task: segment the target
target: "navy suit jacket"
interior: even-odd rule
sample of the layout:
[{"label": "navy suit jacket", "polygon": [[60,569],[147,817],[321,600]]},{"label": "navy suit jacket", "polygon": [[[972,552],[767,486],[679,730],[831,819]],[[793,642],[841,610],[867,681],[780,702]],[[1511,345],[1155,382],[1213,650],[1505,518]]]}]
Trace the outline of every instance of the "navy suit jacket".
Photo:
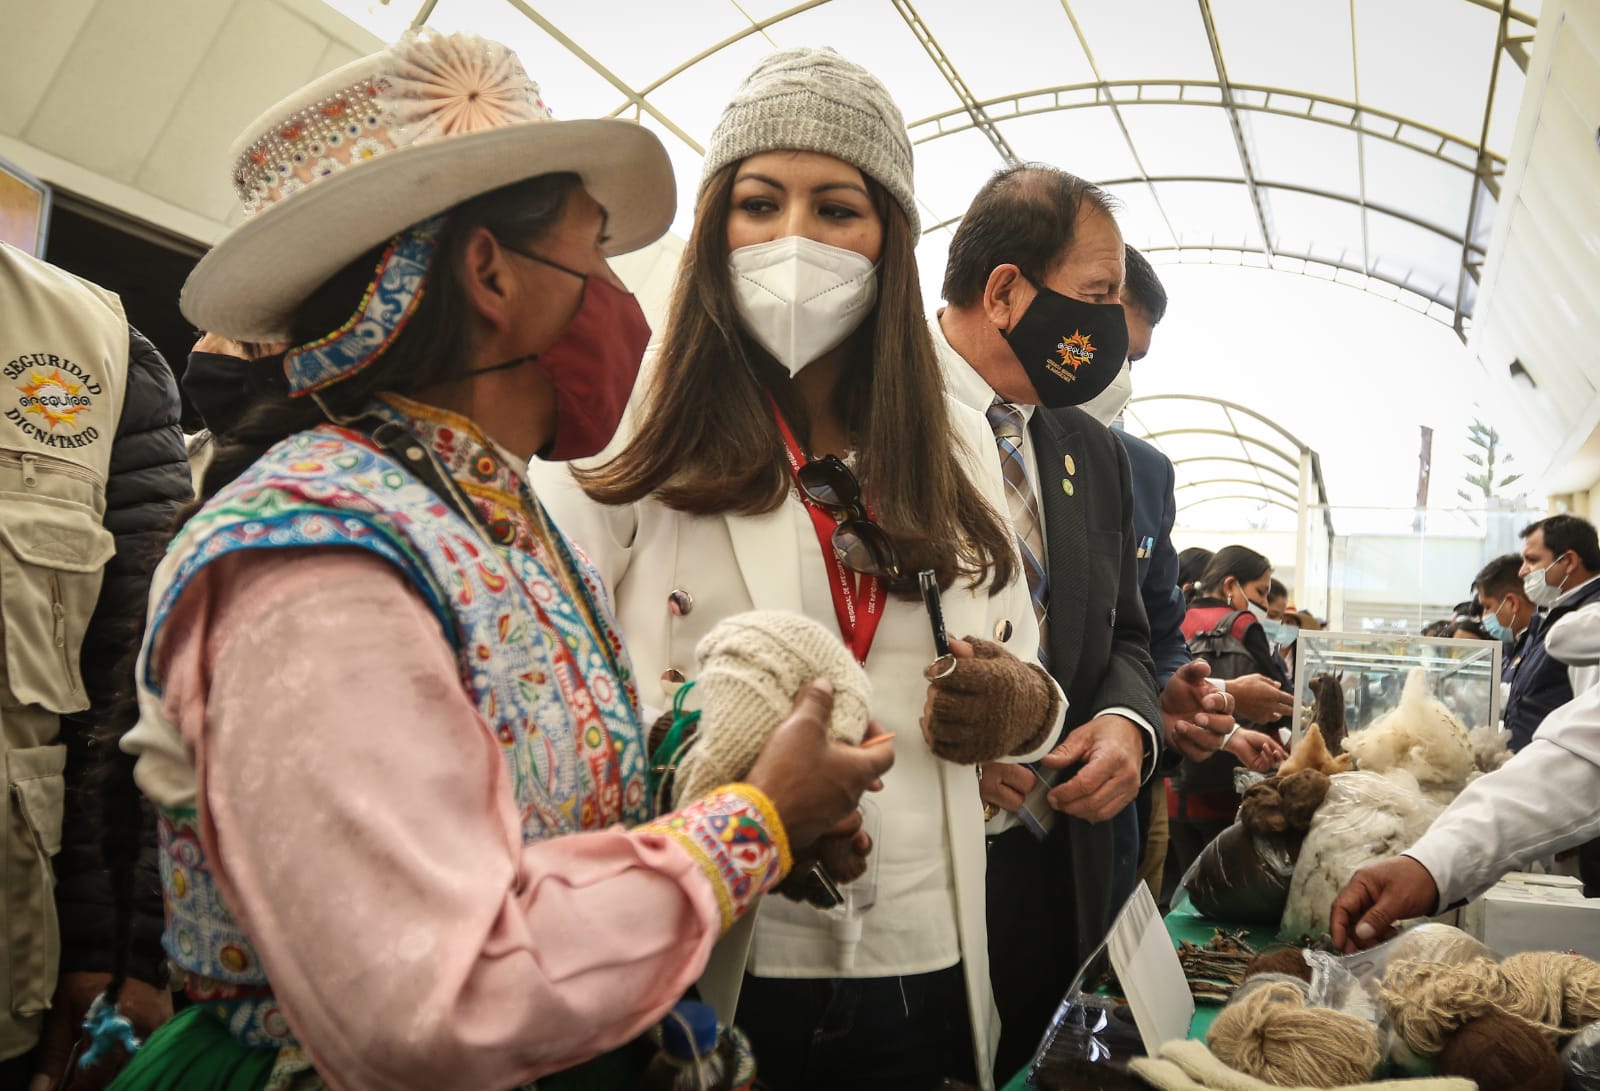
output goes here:
[{"label": "navy suit jacket", "polygon": [[1170,536],[1175,522],[1175,471],[1171,460],[1148,441],[1129,435],[1119,427],[1111,429],[1127,453],[1132,478],[1133,518],[1140,592],[1150,629],[1151,649],[1159,689],[1192,658],[1180,629],[1188,607],[1178,586],[1178,558]]}]

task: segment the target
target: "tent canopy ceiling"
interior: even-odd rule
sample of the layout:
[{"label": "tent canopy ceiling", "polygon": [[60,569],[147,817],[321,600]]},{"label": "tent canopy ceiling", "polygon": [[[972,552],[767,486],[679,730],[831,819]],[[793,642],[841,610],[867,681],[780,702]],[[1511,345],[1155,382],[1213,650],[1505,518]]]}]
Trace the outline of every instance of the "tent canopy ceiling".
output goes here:
[{"label": "tent canopy ceiling", "polygon": [[683,190],[677,231],[686,235],[704,143],[739,79],[768,51],[798,45],[831,45],[885,79],[907,118],[916,147],[916,187],[927,227],[919,255],[929,290],[939,282],[950,235],[975,191],[997,167],[1034,160],[1057,164],[1106,186],[1121,201],[1124,236],[1159,260],[1255,264],[1330,279],[1371,290],[1465,331],[1520,100],[1540,0],[1140,0],[990,0],[980,7],[958,0],[696,0],[628,6],[576,0],[326,0],[388,41],[413,25],[472,30],[516,47],[561,115],[635,117],[664,138]]}]

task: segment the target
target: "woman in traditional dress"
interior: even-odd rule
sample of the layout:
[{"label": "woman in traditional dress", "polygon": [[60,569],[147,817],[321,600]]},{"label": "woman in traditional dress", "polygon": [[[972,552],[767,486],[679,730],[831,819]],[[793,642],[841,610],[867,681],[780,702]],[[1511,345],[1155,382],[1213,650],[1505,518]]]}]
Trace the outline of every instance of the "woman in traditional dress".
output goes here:
[{"label": "woman in traditional dress", "polygon": [[168,948],[193,1003],[140,1048],[117,1088],[309,1087],[506,1089],[602,1056],[588,1086],[631,1086],[625,1049],[699,977],[713,943],[819,834],[847,816],[891,760],[890,746],[854,748],[826,740],[826,687],[809,687],[742,783],[724,785],[672,814],[652,815],[633,674],[601,585],[542,510],[523,473],[527,459],[590,456],[612,437],[648,339],[647,323],[605,258],[652,242],[670,223],[676,198],[666,154],[652,134],[626,121],[555,121],[515,55],[494,42],[425,32],[322,78],[258,119],[236,147],[234,182],[250,218],[200,261],[181,303],[196,326],[240,341],[287,342],[288,394],[257,403],[222,442],[204,480],[204,504],[180,530],[156,578],[141,667],[141,720],[121,745],[137,758],[137,783],[159,809]]}]

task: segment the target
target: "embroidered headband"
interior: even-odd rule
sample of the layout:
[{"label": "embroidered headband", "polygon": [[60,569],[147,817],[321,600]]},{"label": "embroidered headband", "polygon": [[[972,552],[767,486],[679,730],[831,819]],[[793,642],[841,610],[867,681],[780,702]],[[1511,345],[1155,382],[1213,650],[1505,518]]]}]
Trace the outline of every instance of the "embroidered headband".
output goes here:
[{"label": "embroidered headband", "polygon": [[393,237],[385,250],[354,314],[336,330],[314,341],[290,349],[283,359],[292,398],[309,394],[362,371],[376,361],[402,331],[422,300],[428,266],[445,216],[436,216],[420,223]]}]

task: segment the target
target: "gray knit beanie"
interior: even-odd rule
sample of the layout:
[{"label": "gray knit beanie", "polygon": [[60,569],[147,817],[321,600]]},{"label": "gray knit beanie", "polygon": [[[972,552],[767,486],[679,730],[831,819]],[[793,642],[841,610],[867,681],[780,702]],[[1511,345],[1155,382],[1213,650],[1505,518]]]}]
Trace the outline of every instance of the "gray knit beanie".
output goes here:
[{"label": "gray knit beanie", "polygon": [[833,686],[834,695],[829,735],[844,742],[859,743],[866,732],[871,686],[865,672],[835,632],[805,616],[777,611],[751,611],[724,619],[702,638],[695,651],[700,667],[695,691],[702,709],[697,740],[679,766],[673,791],[677,806],[700,797],[716,787],[745,777],[773,730],[791,714],[795,696],[806,682],[825,677]]},{"label": "gray knit beanie", "polygon": [[872,74],[826,47],[782,50],[763,59],[744,80],[715,127],[706,152],[700,190],[702,196],[709,179],[723,167],[753,155],[783,149],[819,152],[851,164],[883,186],[904,209],[914,239],[920,235],[920,221],[913,190],[912,149],[903,116],[883,84]]}]

